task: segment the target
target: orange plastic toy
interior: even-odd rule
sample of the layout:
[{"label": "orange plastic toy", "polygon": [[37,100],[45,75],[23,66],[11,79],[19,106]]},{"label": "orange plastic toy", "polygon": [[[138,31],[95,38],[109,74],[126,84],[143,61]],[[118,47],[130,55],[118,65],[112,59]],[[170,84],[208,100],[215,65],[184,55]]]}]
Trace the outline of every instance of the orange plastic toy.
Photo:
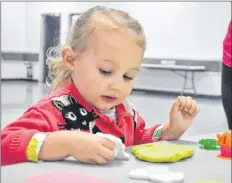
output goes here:
[{"label": "orange plastic toy", "polygon": [[232,145],[231,130],[227,130],[229,131],[225,131],[221,136],[221,134],[217,134],[217,143],[220,147],[221,154],[218,155],[218,157],[225,159],[232,159]]}]

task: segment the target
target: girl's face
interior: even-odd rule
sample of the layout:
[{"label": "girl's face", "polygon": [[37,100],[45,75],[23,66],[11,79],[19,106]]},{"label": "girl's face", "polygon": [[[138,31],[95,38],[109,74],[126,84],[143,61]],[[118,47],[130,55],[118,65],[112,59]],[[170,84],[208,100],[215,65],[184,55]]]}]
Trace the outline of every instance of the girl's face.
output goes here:
[{"label": "girl's face", "polygon": [[131,91],[133,86],[133,82],[138,71],[141,65],[143,54],[143,49],[136,45],[134,41],[129,35],[112,32],[101,31],[96,33],[90,41],[90,46],[91,48],[82,55],[79,56],[74,62],[72,70],[74,71],[72,77],[74,82],[80,93],[86,101],[100,110],[107,110],[119,104],[128,97]]}]

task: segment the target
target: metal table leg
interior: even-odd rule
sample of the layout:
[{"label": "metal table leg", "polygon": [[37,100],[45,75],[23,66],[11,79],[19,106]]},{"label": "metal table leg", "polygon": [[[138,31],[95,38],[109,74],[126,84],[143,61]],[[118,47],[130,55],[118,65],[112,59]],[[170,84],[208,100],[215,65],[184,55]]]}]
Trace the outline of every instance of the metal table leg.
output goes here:
[{"label": "metal table leg", "polygon": [[[195,80],[194,80],[195,78],[194,71],[191,71],[191,74],[189,78],[188,76],[188,72],[186,69],[185,72],[183,76],[184,78],[184,83],[182,88],[181,95],[183,95],[185,90],[186,89],[190,89],[194,91],[194,95],[198,94],[197,93],[195,85]],[[191,86],[189,87],[187,87],[188,81],[189,80],[191,80]]]},{"label": "metal table leg", "polygon": [[192,85],[194,92],[195,96],[197,93],[195,85],[195,80],[193,79],[195,79],[194,75],[195,77],[194,72],[193,70],[192,72],[192,76],[191,81],[192,79]]},{"label": "metal table leg", "polygon": [[188,75],[186,70],[185,69],[184,78],[184,84],[182,88],[181,95],[185,94],[184,93],[185,88],[186,90],[187,80],[187,75]]}]

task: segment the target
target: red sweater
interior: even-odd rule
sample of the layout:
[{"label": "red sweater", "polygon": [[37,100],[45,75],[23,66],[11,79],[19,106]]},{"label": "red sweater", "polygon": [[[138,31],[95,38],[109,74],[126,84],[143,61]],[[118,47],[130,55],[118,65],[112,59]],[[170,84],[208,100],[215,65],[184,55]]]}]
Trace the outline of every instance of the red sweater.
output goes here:
[{"label": "red sweater", "polygon": [[223,63],[227,66],[231,68],[232,68],[232,34],[231,36],[232,32],[232,20],[231,20],[228,27],[226,36],[225,37],[223,43]]},{"label": "red sweater", "polygon": [[79,130],[94,133],[100,132],[113,135],[122,139],[123,139],[125,145],[128,146],[153,142],[153,138],[152,137],[155,130],[159,125],[155,125],[152,127],[145,129],[145,123],[141,116],[137,113],[127,101],[125,101],[116,107],[117,123],[110,117],[100,112],[95,108],[87,103],[82,97],[71,80],[66,85],[44,98],[37,103],[26,110],[24,114],[15,121],[6,126],[1,133],[1,138],[2,142],[1,147],[2,151],[1,156],[1,164],[4,165],[28,161],[26,152],[28,144],[35,133],[42,132],[52,132],[60,130]]}]

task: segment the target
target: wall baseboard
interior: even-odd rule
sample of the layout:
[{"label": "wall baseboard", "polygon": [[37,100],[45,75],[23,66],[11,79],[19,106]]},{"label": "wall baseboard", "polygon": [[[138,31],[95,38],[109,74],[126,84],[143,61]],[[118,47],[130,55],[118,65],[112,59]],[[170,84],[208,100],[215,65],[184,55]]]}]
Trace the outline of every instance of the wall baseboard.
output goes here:
[{"label": "wall baseboard", "polygon": [[12,60],[19,61],[35,62],[37,62],[39,61],[39,55],[38,53],[34,53],[18,52],[1,52],[1,56],[4,61],[9,61],[7,60],[12,61]]},{"label": "wall baseboard", "polygon": [[[146,95],[148,94],[155,95],[153,94],[157,95],[161,95],[172,96],[176,97],[180,96],[181,91],[177,91],[167,90],[163,89],[163,90],[142,88],[133,88],[132,90],[132,94],[135,93],[142,93],[140,94],[145,93]],[[200,94],[202,93],[195,94],[191,92],[186,92],[182,95],[186,96],[190,96],[196,98],[197,96],[197,98],[214,99],[220,99],[221,101],[221,96],[219,95],[214,95]]]},{"label": "wall baseboard", "polygon": [[38,82],[38,80],[37,79],[33,79],[21,78],[1,78],[1,81],[21,81],[34,82]]},{"label": "wall baseboard", "polygon": [[218,60],[203,60],[197,59],[199,60],[194,59],[190,60],[191,59],[177,59],[173,58],[166,59],[148,58],[144,58],[144,63],[151,63],[158,64],[162,64],[162,60],[168,61],[172,61],[174,60],[176,65],[196,66],[205,66],[207,72],[221,72],[222,65],[222,61]]}]

